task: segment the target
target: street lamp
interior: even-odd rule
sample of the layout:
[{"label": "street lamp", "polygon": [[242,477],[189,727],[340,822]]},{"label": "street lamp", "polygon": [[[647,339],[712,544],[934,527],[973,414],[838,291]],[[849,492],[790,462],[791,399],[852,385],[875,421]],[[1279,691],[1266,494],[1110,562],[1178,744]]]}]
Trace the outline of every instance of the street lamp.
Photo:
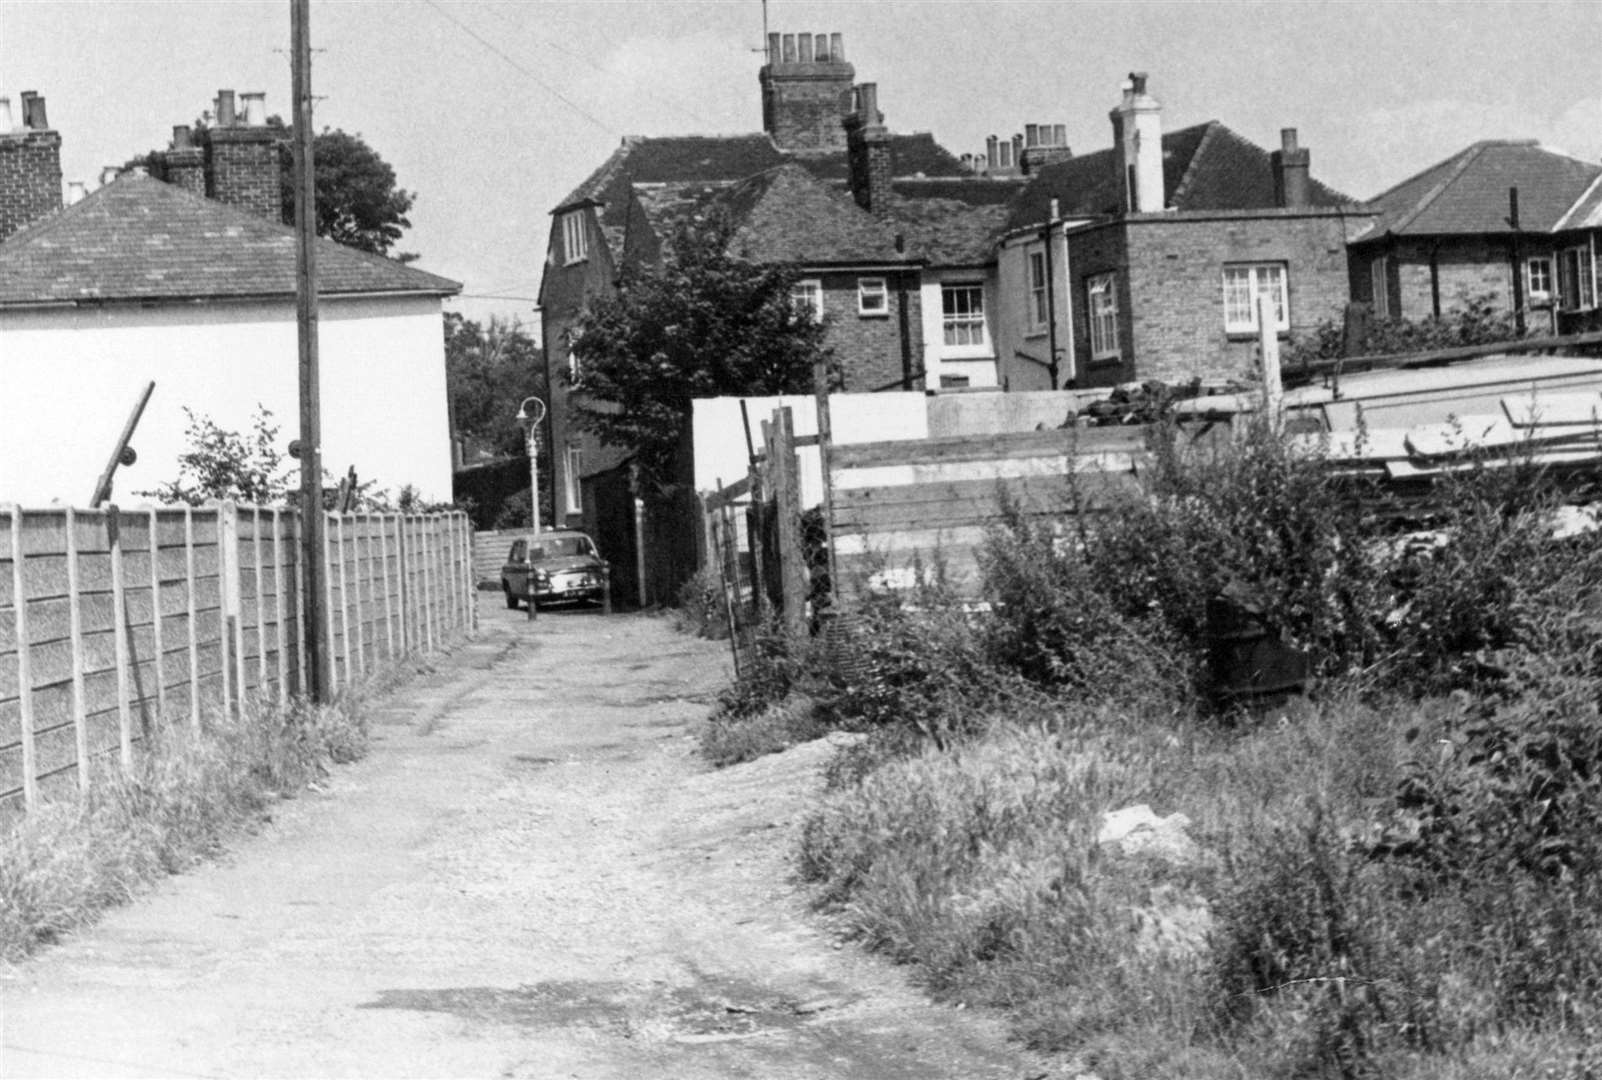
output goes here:
[{"label": "street lamp", "polygon": [[530,396],[523,400],[516,418],[517,423],[525,428],[531,479],[531,503],[532,531],[536,534],[541,532],[538,477],[538,427],[546,415],[545,405],[537,396]]}]

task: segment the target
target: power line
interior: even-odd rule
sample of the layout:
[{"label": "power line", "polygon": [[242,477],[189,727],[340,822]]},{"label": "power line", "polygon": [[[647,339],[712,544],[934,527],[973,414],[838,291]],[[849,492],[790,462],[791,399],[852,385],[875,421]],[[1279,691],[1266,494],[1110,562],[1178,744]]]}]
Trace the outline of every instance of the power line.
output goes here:
[{"label": "power line", "polygon": [[427,4],[448,21],[488,50],[582,117],[610,134],[616,134],[616,129],[594,116],[533,73],[453,15],[435,0],[426,0]]}]

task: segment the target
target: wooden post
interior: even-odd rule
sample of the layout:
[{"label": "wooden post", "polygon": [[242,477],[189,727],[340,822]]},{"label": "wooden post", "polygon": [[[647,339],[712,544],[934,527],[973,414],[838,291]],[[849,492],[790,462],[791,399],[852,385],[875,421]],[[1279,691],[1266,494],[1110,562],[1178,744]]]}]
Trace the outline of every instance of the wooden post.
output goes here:
[{"label": "wooden post", "polygon": [[349,586],[347,568],[346,535],[345,523],[347,515],[338,512],[335,517],[337,555],[338,561],[339,618],[344,658],[344,677],[347,685],[355,684],[351,654],[352,640],[349,604]]},{"label": "wooden post", "polygon": [[258,680],[256,688],[258,697],[265,697],[265,688],[268,682],[267,638],[266,633],[266,615],[262,582],[263,578],[261,511],[259,505],[252,505],[252,544],[258,661],[257,668]]},{"label": "wooden post", "polygon": [[[734,674],[737,680],[742,674],[739,647],[739,636],[734,609],[730,596],[729,569],[727,559],[727,548],[722,535],[724,520],[720,512],[713,516],[710,523],[713,547],[716,554],[719,571],[720,592],[723,600],[723,607],[728,626]],[[722,485],[720,480],[717,485],[720,490]]]},{"label": "wooden post", "polygon": [[160,549],[158,533],[159,523],[158,512],[154,507],[148,510],[148,541],[150,564],[150,575],[154,661],[154,674],[156,686],[157,713],[163,723],[167,721],[167,702],[164,655],[165,651],[161,592]]},{"label": "wooden post", "polygon": [[19,708],[19,730],[22,758],[24,807],[31,811],[37,801],[37,767],[34,734],[35,721],[31,659],[31,642],[28,623],[28,606],[25,545],[23,541],[24,518],[20,506],[14,505],[10,507],[10,523],[13,570],[13,608],[17,661]]},{"label": "wooden post", "polygon": [[287,609],[285,583],[282,520],[282,510],[275,508],[271,511],[272,519],[276,651],[277,659],[278,705],[286,709],[289,699]]},{"label": "wooden post", "polygon": [[[819,358],[814,364],[814,379],[822,503],[821,514],[829,579],[828,606],[833,607],[838,591],[833,519],[832,422],[826,360]],[[1051,356],[1051,372],[1052,388],[1056,389],[1056,360],[1054,347]],[[1051,292],[1048,267],[1048,297]],[[1054,320],[1048,320],[1053,326],[1054,333]],[[1047,248],[1049,261],[1049,242]]]},{"label": "wooden post", "polygon": [[232,684],[225,683],[225,694],[229,699],[228,709],[238,708],[236,715],[243,720],[247,680],[245,664],[244,627],[237,504],[228,499],[218,507],[220,556],[225,570],[223,590],[225,620],[225,659],[232,650]]},{"label": "wooden post", "polygon": [[293,520],[295,524],[295,545],[291,552],[292,566],[297,604],[295,610],[297,667],[296,690],[304,698],[311,701],[313,671],[315,660],[312,654],[313,640],[307,629],[308,617],[321,606],[314,605],[305,596],[308,585],[305,568],[308,549],[304,541],[307,515],[303,509],[296,509]]},{"label": "wooden post", "polygon": [[401,637],[401,651],[403,655],[410,652],[411,644],[411,636],[408,625],[409,617],[409,592],[406,577],[407,541],[406,528],[406,514],[398,513],[394,519],[397,540],[396,556],[398,625]]},{"label": "wooden post", "polygon": [[422,575],[422,596],[426,649],[430,653],[436,649],[435,618],[435,598],[430,561],[432,553],[432,538],[430,534],[429,523],[426,516],[420,516],[419,521],[420,547],[419,564]]},{"label": "wooden post", "polygon": [[116,675],[120,763],[124,774],[131,776],[133,769],[132,746],[132,722],[130,696],[130,651],[128,635],[123,552],[122,548],[120,510],[114,503],[106,508],[105,520],[110,557],[113,635]]},{"label": "wooden post", "polygon": [[186,506],[184,510],[187,622],[189,669],[188,673],[191,727],[198,732],[202,724],[200,697],[198,614],[193,508]]},{"label": "wooden post", "polygon": [[323,539],[322,554],[323,571],[320,576],[324,584],[324,609],[326,617],[325,641],[328,658],[328,682],[325,688],[326,697],[322,700],[330,700],[338,694],[340,683],[338,659],[334,649],[335,629],[334,580],[334,569],[333,554],[330,548],[332,540],[328,513],[320,509],[316,512],[323,514],[320,533]]},{"label": "wooden post", "polygon": [[777,542],[783,588],[782,624],[786,635],[797,640],[806,635],[807,578],[800,518],[801,513],[794,441],[793,414],[787,406],[776,411],[772,429],[773,441],[770,455],[777,506]]},{"label": "wooden post", "polygon": [[69,506],[65,511],[70,646],[72,667],[72,708],[80,790],[86,792],[90,785],[90,775],[84,670],[85,662],[81,607],[81,592],[77,537],[77,512]]},{"label": "wooden post", "polygon": [[394,612],[393,594],[389,570],[388,514],[379,514],[379,542],[380,576],[382,581],[387,652],[388,659],[393,661],[396,655],[395,629],[393,624]]},{"label": "wooden post", "polygon": [[359,513],[347,515],[352,524],[351,563],[351,576],[354,580],[354,610],[356,669],[363,676],[366,672],[365,656],[366,650],[366,641],[362,582],[364,574],[362,554],[366,515]]},{"label": "wooden post", "polygon": [[1262,367],[1265,416],[1276,435],[1283,429],[1283,388],[1278,335],[1276,327],[1275,307],[1273,299],[1265,293],[1259,292],[1257,299]]}]

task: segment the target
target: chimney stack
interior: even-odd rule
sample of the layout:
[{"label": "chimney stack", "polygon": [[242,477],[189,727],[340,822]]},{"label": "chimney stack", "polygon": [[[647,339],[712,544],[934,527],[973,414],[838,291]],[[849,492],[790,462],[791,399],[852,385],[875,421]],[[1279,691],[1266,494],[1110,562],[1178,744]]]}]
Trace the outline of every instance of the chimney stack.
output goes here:
[{"label": "chimney stack", "polygon": [[1123,100],[1109,115],[1114,129],[1114,159],[1120,170],[1122,197],[1121,204],[1123,211],[1137,213],[1160,212],[1166,205],[1162,142],[1161,104],[1147,92],[1147,73],[1132,72],[1123,88]]},{"label": "chimney stack", "polygon": [[[217,124],[204,130],[203,160],[204,194],[218,201],[256,212],[275,222],[281,222],[283,207],[280,167],[282,145],[279,131],[265,124],[265,94],[257,92],[241,95],[246,107],[242,118],[236,111],[233,90],[221,90],[217,98]],[[169,165],[169,180],[189,188],[192,181],[188,172],[174,173]],[[189,167],[186,159],[182,159],[184,169]]]},{"label": "chimney stack", "polygon": [[207,193],[205,152],[203,148],[195,145],[190,127],[186,125],[175,125],[169,150],[161,155],[161,179],[195,195],[204,197]]},{"label": "chimney stack", "polygon": [[0,98],[0,165],[0,241],[22,228],[60,209],[63,205],[59,134],[49,128],[44,99],[32,90],[20,94],[20,116],[12,118],[9,99]]},{"label": "chimney stack", "polygon": [[855,89],[855,109],[844,121],[849,171],[849,186],[855,201],[871,213],[884,213],[890,197],[893,166],[889,133],[877,108],[875,83],[863,83]]},{"label": "chimney stack", "polygon": [[1066,140],[1066,124],[1029,124],[1025,130],[1025,143],[1019,163],[1022,175],[1034,175],[1044,166],[1071,158],[1072,154]]},{"label": "chimney stack", "polygon": [[854,69],[844,58],[842,34],[768,34],[767,62],[758,74],[762,97],[764,129],[781,150],[841,150],[845,145],[842,123],[851,110]]},{"label": "chimney stack", "polygon": [[1307,149],[1299,147],[1297,128],[1285,128],[1281,130],[1282,147],[1270,155],[1273,174],[1276,205],[1287,208],[1299,208],[1311,205],[1310,153]]}]

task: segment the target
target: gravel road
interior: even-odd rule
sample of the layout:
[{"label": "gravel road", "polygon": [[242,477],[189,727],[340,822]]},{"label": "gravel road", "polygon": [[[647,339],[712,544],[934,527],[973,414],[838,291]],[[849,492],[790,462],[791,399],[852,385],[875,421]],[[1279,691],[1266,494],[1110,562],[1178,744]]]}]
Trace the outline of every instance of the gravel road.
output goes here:
[{"label": "gravel road", "polygon": [[836,941],[807,904],[789,869],[798,827],[831,748],[820,743],[729,770],[711,771],[695,756],[693,730],[729,669],[727,647],[677,635],[661,617],[546,612],[535,622],[501,608],[499,594],[483,599],[481,635],[374,704],[374,752],[290,802],[222,861],[169,880],[90,931],[0,976],[0,1077],[368,1077],[709,1078],[921,1080],[1033,1080],[1056,1072],[1006,1042],[995,1019],[929,1004],[897,970]]}]

